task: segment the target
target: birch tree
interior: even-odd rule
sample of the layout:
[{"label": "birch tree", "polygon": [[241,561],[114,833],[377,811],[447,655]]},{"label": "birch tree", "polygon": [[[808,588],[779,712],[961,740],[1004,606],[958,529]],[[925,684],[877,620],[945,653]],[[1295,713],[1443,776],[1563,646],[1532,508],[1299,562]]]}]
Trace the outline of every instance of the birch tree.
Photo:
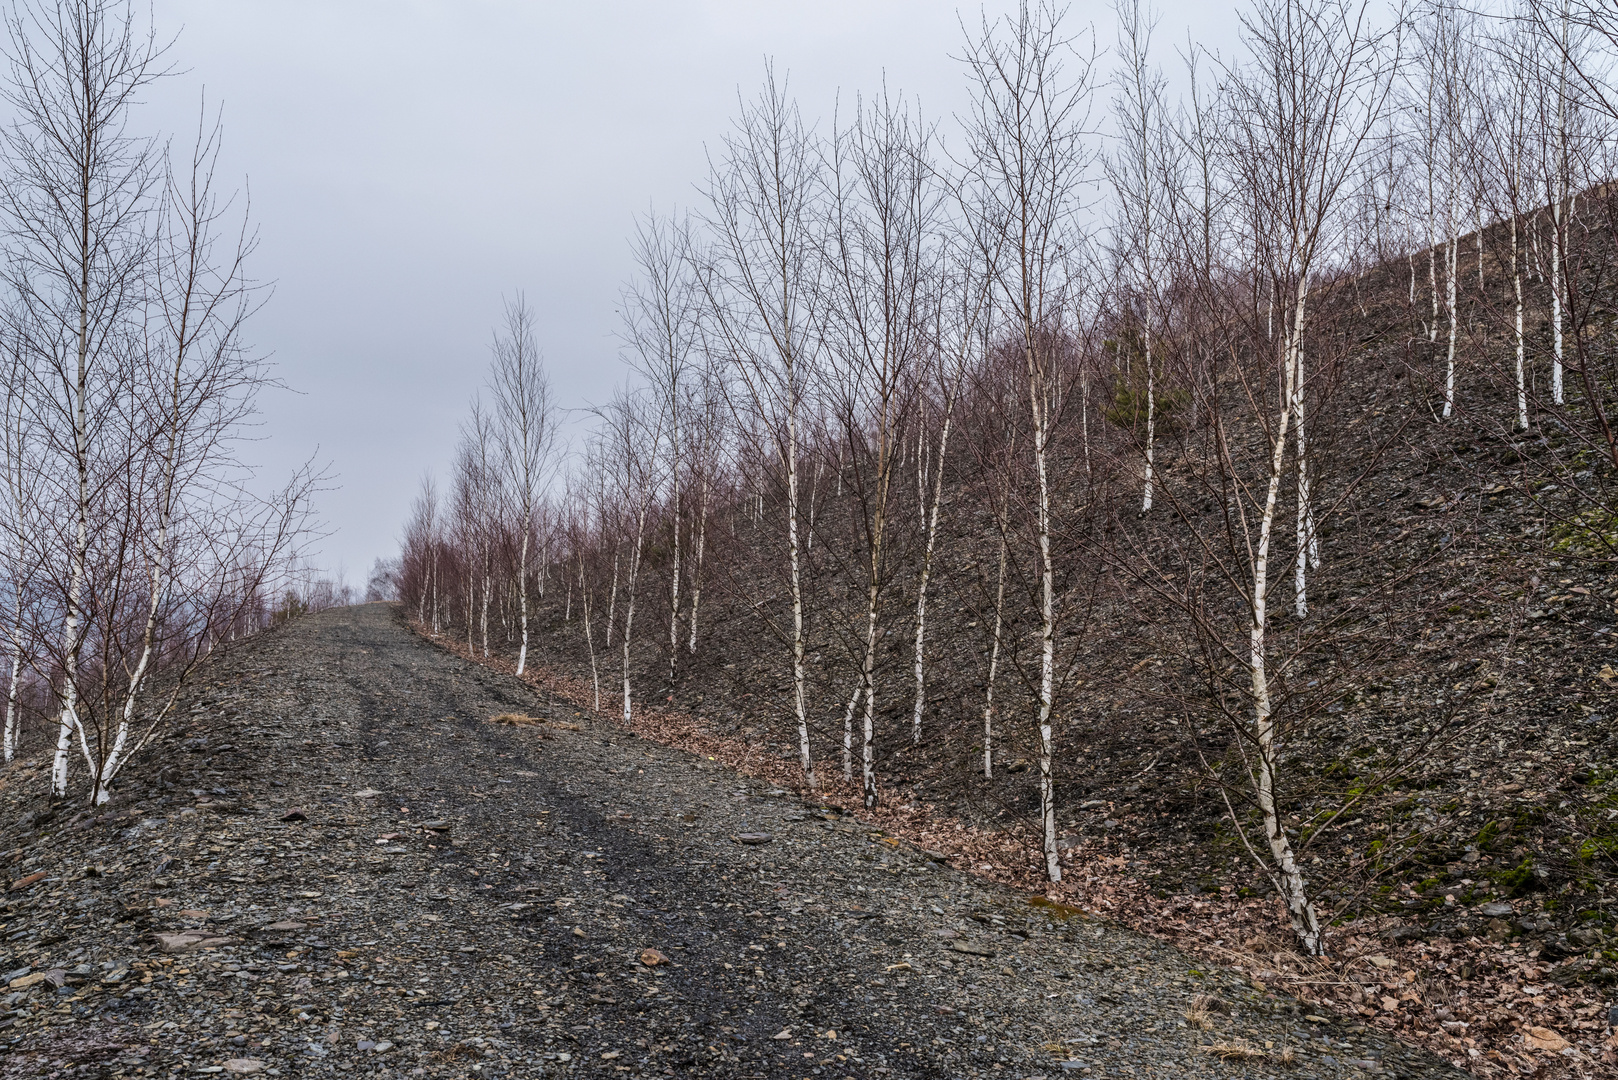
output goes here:
[{"label": "birch tree", "polygon": [[536,516],[557,440],[556,425],[549,383],[534,335],[534,316],[521,293],[506,305],[503,330],[495,336],[488,384],[500,449],[500,465],[517,535],[518,553],[515,575],[517,588],[520,641],[516,670],[519,677],[525,670],[529,641],[529,600],[530,556],[536,528]]},{"label": "birch tree", "polygon": [[624,585],[624,620],[621,638],[622,660],[623,722],[630,723],[632,716],[631,646],[637,595],[649,513],[659,496],[665,479],[659,453],[665,434],[663,427],[666,417],[660,403],[649,404],[641,397],[622,391],[600,413],[607,442],[603,449],[603,460],[611,470],[617,487],[617,498],[625,513],[632,536]]},{"label": "birch tree", "polygon": [[1521,432],[1529,428],[1528,389],[1526,376],[1525,281],[1526,260],[1521,233],[1530,207],[1528,162],[1532,120],[1531,102],[1537,77],[1533,42],[1522,21],[1514,20],[1501,27],[1488,46],[1499,65],[1497,79],[1480,81],[1481,109],[1490,118],[1482,143],[1496,182],[1489,187],[1500,195],[1494,213],[1507,220],[1509,229],[1509,271],[1511,278],[1513,376],[1515,395],[1514,426]]},{"label": "birch tree", "polygon": [[[174,539],[193,503],[206,502],[216,511],[235,504],[249,518],[242,492],[234,488],[233,438],[252,416],[254,392],[268,380],[262,364],[242,340],[243,325],[257,304],[256,291],[245,270],[256,241],[244,211],[238,224],[231,221],[233,199],[216,193],[215,176],[221,133],[217,118],[211,127],[201,124],[189,160],[167,169],[152,255],[149,294],[155,322],[143,344],[141,384],[150,390],[136,415],[140,456],[148,459],[139,501],[143,511],[136,539],[146,578],[144,619],[112,732],[98,731],[91,802],[105,802],[108,785],[136,748],[131,734],[141,691],[163,645],[162,619],[176,575]],[[281,525],[266,521],[272,535],[285,533]],[[274,513],[299,513],[297,506],[279,507]],[[279,551],[261,553],[278,559]]]},{"label": "birch tree", "polygon": [[1140,303],[1140,355],[1145,377],[1145,420],[1142,513],[1152,510],[1156,438],[1157,364],[1154,355],[1154,332],[1158,309],[1157,299],[1159,251],[1162,244],[1162,202],[1170,190],[1162,175],[1171,147],[1167,139],[1165,85],[1161,71],[1150,66],[1150,44],[1156,16],[1138,0],[1118,0],[1113,7],[1118,20],[1117,52],[1120,64],[1114,102],[1115,148],[1106,165],[1117,206],[1116,250],[1128,275],[1128,290]]},{"label": "birch tree", "polygon": [[697,290],[690,256],[689,224],[650,215],[639,221],[632,247],[639,274],[624,296],[624,338],[630,364],[646,378],[661,413],[662,444],[653,451],[664,455],[660,473],[668,483],[671,555],[668,678],[674,680],[680,652],[680,620],[684,513],[682,475],[688,454],[683,423],[693,394],[694,368],[699,346]]},{"label": "birch tree", "polygon": [[60,505],[68,516],[59,654],[62,666],[59,716],[50,790],[57,796],[66,795],[70,745],[79,728],[80,660],[87,633],[86,596],[94,474],[103,419],[118,412],[112,403],[121,389],[129,321],[137,303],[148,250],[145,220],[160,174],[153,142],[128,133],[129,112],[141,92],[162,74],[162,52],[151,31],[138,26],[132,5],[108,0],[19,3],[6,13],[6,79],[0,91],[14,116],[1,135],[6,182],[0,186],[0,207],[8,237],[6,277],[21,316],[13,325],[32,361],[30,399],[52,441],[44,448],[59,465]]},{"label": "birch tree", "polygon": [[905,109],[885,96],[858,108],[853,124],[833,136],[827,175],[830,188],[826,253],[827,396],[843,443],[848,449],[866,589],[860,694],[863,699],[861,779],[864,802],[869,809],[879,801],[875,770],[876,668],[884,592],[888,585],[890,503],[902,438],[908,426],[915,369],[926,355],[929,305],[940,198],[930,157],[931,134]]},{"label": "birch tree", "polygon": [[1091,182],[1095,153],[1086,136],[1094,58],[1076,50],[1061,31],[1059,11],[1047,5],[1024,3],[1001,24],[984,20],[978,34],[967,41],[964,57],[975,96],[967,123],[967,169],[982,193],[975,230],[980,237],[992,236],[999,254],[992,264],[996,307],[1022,355],[1036,490],[1034,518],[1039,586],[1039,671],[1036,696],[1041,798],[1040,823],[1046,878],[1061,881],[1053,778],[1056,599],[1052,553],[1052,498],[1049,460],[1053,413],[1061,386],[1057,350],[1062,320],[1078,299],[1071,293],[1073,262],[1084,240],[1075,220],[1084,186]]},{"label": "birch tree", "polygon": [[700,277],[710,340],[730,361],[734,382],[733,412],[738,412],[738,431],[756,431],[782,471],[786,494],[785,549],[791,609],[792,710],[798,730],[800,766],[809,785],[815,784],[807,710],[804,583],[800,542],[800,426],[804,395],[822,351],[815,318],[820,266],[818,200],[822,190],[818,152],[798,110],[771,72],[757,101],[742,104],[740,115],[709,170],[706,222],[712,241]]},{"label": "birch tree", "polygon": [[1382,53],[1383,39],[1367,19],[1366,5],[1349,0],[1264,0],[1243,18],[1244,38],[1253,58],[1245,65],[1224,70],[1225,107],[1223,113],[1234,183],[1247,192],[1233,203],[1256,208],[1248,227],[1261,241],[1253,246],[1274,260],[1259,272],[1277,285],[1281,331],[1276,370],[1281,396],[1264,424],[1267,468],[1247,536],[1248,673],[1255,749],[1251,777],[1269,854],[1265,865],[1286,905],[1300,946],[1312,956],[1323,950],[1319,919],[1277,808],[1275,790],[1283,753],[1273,713],[1267,642],[1272,549],[1290,433],[1296,460],[1298,515],[1294,609],[1299,618],[1306,616],[1305,569],[1313,542],[1303,432],[1310,284],[1337,239],[1343,195],[1387,97],[1394,63]]},{"label": "birch tree", "polygon": [[[928,345],[932,360],[928,367],[918,435],[926,452],[917,457],[917,505],[924,519],[923,551],[916,589],[914,652],[915,695],[912,711],[912,739],[920,746],[927,690],[926,667],[927,601],[939,531],[947,462],[957,406],[968,375],[986,357],[992,316],[990,309],[990,276],[972,242],[957,229],[947,229],[937,259],[940,269],[931,304],[932,328]],[[929,415],[937,426],[935,435],[926,427]],[[928,460],[935,462],[929,478]]]}]

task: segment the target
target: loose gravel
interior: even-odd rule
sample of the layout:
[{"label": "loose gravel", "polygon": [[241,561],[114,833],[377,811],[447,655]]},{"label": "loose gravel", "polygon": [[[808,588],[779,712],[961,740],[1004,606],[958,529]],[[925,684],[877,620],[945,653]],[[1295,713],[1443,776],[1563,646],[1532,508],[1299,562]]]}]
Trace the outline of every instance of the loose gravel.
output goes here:
[{"label": "loose gravel", "polygon": [[4,907],[0,1077],[226,1075],[456,1077],[1232,1077],[1461,1076],[1445,1064],[1361,1026],[1316,1016],[1159,942],[982,881],[850,817],[794,798],[683,751],[640,740],[497,673],[470,665],[410,634],[390,605],[370,605],[307,616],[218,660],[183,705],[180,723],[130,771],[113,803],[93,813],[44,802],[45,759],[18,761],[4,773],[0,817],[12,842]]}]

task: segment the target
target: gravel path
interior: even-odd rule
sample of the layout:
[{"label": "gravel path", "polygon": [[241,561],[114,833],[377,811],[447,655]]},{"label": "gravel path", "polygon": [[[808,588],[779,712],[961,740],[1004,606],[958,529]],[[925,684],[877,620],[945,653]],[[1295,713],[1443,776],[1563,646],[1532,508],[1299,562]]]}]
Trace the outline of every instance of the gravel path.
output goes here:
[{"label": "gravel path", "polygon": [[[1356,1024],[1320,1019],[1151,939],[1049,908],[959,872],[861,825],[677,750],[641,741],[420,641],[382,604],[311,615],[216,664],[162,749],[148,755],[102,814],[46,808],[42,759],[18,762],[3,777],[0,818],[16,845],[9,856],[0,1077],[230,1074],[432,1076],[975,1077],[1461,1076]],[[541,721],[514,726],[490,721],[507,712]]]}]

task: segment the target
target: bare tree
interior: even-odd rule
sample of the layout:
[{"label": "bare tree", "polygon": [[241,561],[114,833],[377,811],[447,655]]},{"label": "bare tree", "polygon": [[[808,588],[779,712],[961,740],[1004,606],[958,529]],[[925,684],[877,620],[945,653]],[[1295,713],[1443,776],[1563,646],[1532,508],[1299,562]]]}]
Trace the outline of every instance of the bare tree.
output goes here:
[{"label": "bare tree", "polygon": [[[668,675],[672,683],[679,658],[680,596],[684,518],[682,475],[687,455],[682,423],[693,394],[693,371],[698,345],[698,293],[689,252],[689,224],[650,215],[638,222],[633,248],[639,276],[624,293],[623,336],[631,365],[647,379],[663,416],[660,426],[667,447],[661,472],[667,478],[671,523],[670,608]],[[665,453],[661,445],[652,452]]]},{"label": "bare tree", "polygon": [[649,513],[660,495],[664,479],[659,449],[664,437],[663,423],[667,420],[659,402],[649,406],[642,397],[621,391],[607,406],[597,411],[604,425],[601,461],[610,470],[617,489],[616,500],[626,509],[629,527],[633,529],[625,587],[622,646],[623,721],[628,724],[632,717],[631,648],[637,584],[641,568]]},{"label": "bare tree", "polygon": [[[940,526],[940,512],[944,496],[946,466],[957,407],[968,373],[987,356],[992,313],[989,309],[991,275],[978,261],[975,246],[957,229],[947,229],[942,246],[936,257],[939,267],[930,305],[931,332],[928,347],[932,355],[925,381],[918,426],[922,449],[917,462],[917,505],[924,518],[925,535],[916,591],[914,654],[915,695],[912,713],[912,740],[919,745],[926,698],[926,662],[927,602]],[[935,436],[926,428],[929,416],[937,426]],[[936,462],[929,477],[928,460]]]},{"label": "bare tree", "polygon": [[500,448],[500,466],[517,528],[519,553],[516,570],[521,642],[516,669],[518,676],[525,670],[529,641],[529,599],[530,553],[536,526],[536,517],[558,436],[549,384],[534,335],[534,317],[522,293],[506,304],[504,326],[493,342],[489,385]]},{"label": "bare tree", "polygon": [[784,475],[786,494],[786,549],[792,620],[793,709],[798,728],[800,765],[809,784],[815,783],[807,717],[803,586],[800,543],[800,415],[807,385],[821,355],[815,308],[820,260],[816,200],[820,191],[819,163],[811,135],[771,69],[758,101],[744,104],[720,158],[710,164],[707,223],[713,241],[700,276],[712,347],[730,360],[738,392],[732,410],[757,418],[759,424],[738,423],[738,431],[754,431],[767,442]]},{"label": "bare tree", "polygon": [[1242,192],[1232,203],[1256,209],[1247,224],[1252,250],[1265,256],[1252,275],[1275,283],[1282,318],[1277,379],[1284,392],[1274,416],[1264,416],[1262,398],[1251,397],[1253,417],[1264,428],[1266,469],[1251,520],[1244,520],[1245,604],[1248,613],[1247,658],[1255,752],[1251,776],[1270,856],[1266,866],[1287,906],[1300,945],[1312,955],[1323,949],[1319,919],[1276,807],[1274,791],[1282,753],[1272,712],[1271,675],[1267,662],[1271,549],[1290,433],[1294,438],[1299,524],[1295,557],[1295,614],[1306,616],[1305,571],[1315,543],[1303,430],[1311,282],[1324,270],[1340,231],[1344,194],[1385,103],[1395,65],[1382,51],[1382,37],[1367,20],[1366,5],[1350,0],[1263,0],[1243,20],[1244,37],[1254,57],[1246,66],[1226,68],[1224,121],[1232,181]]},{"label": "bare tree", "polygon": [[1063,317],[1080,306],[1073,292],[1075,257],[1084,240],[1075,221],[1083,186],[1090,182],[1095,155],[1086,133],[1094,57],[1077,52],[1061,32],[1059,11],[1047,5],[1023,3],[1002,25],[985,22],[966,46],[965,60],[976,93],[968,126],[968,170],[978,190],[975,229],[985,250],[1000,252],[992,262],[997,308],[1018,344],[1024,363],[1036,488],[1035,520],[1040,588],[1040,669],[1037,694],[1041,795],[1041,828],[1047,878],[1061,881],[1052,772],[1057,604],[1053,567],[1049,454],[1053,414],[1061,389],[1057,349]]},{"label": "bare tree", "polygon": [[[147,458],[138,542],[147,578],[145,618],[110,744],[96,755],[93,802],[105,801],[107,785],[126,761],[138,697],[161,646],[161,618],[176,572],[171,540],[196,499],[215,507],[242,506],[243,492],[231,490],[236,467],[230,442],[252,415],[254,393],[269,380],[263,366],[242,340],[243,325],[256,305],[255,288],[245,276],[245,265],[256,244],[244,206],[238,224],[231,224],[231,198],[220,199],[213,188],[221,132],[216,118],[211,127],[201,122],[189,161],[167,170],[151,262],[150,301],[156,319],[142,347],[142,382],[150,391],[137,422]],[[273,562],[284,555],[288,536],[261,554]],[[296,516],[305,493],[278,511]],[[274,534],[286,533],[285,523],[265,522]],[[262,535],[242,540],[262,543]]]},{"label": "bare tree", "polygon": [[29,399],[51,436],[48,452],[63,468],[64,512],[71,514],[63,602],[61,708],[51,783],[53,794],[66,795],[69,749],[79,723],[78,680],[81,653],[87,633],[85,614],[94,473],[103,423],[121,389],[131,317],[139,301],[148,248],[145,220],[159,175],[153,143],[127,133],[128,113],[138,94],[161,74],[161,50],[150,32],[139,28],[131,4],[110,0],[44,1],[16,6],[5,15],[7,76],[2,91],[15,116],[3,133],[6,179],[0,197],[8,238],[7,284],[18,299],[20,317],[13,326],[31,360]]},{"label": "bare tree", "polygon": [[1156,295],[1163,233],[1164,201],[1170,197],[1170,186],[1164,182],[1163,172],[1174,168],[1169,160],[1175,148],[1169,139],[1164,96],[1165,81],[1160,71],[1150,65],[1150,47],[1155,15],[1138,0],[1116,0],[1115,9],[1119,24],[1117,50],[1121,63],[1113,109],[1116,131],[1114,152],[1108,159],[1107,170],[1117,201],[1115,249],[1128,276],[1128,292],[1140,302],[1140,357],[1144,371],[1144,465],[1142,513],[1152,510],[1156,439],[1158,376],[1153,346],[1159,303]]},{"label": "bare tree", "polygon": [[865,583],[864,638],[859,680],[863,706],[861,770],[864,805],[873,807],[878,799],[875,769],[876,667],[883,599],[889,580],[891,502],[896,465],[913,398],[914,371],[930,348],[928,311],[934,282],[940,192],[930,158],[931,134],[902,106],[885,96],[868,106],[861,103],[850,126],[832,137],[827,175],[830,191],[825,247],[827,300],[823,306],[827,337],[826,395],[842,443],[848,448]]}]

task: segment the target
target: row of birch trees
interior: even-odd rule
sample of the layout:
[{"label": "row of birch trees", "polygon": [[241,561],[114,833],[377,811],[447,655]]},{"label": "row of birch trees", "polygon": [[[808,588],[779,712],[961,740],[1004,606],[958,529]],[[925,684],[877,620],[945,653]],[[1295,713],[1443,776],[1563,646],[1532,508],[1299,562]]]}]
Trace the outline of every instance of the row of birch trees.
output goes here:
[{"label": "row of birch trees", "polygon": [[171,139],[139,131],[139,102],[156,81],[170,76],[165,45],[132,4],[110,0],[39,0],[6,6],[0,87],[10,118],[0,132],[0,438],[0,626],[9,662],[3,755],[10,762],[34,717],[52,740],[51,793],[68,795],[75,759],[83,760],[88,801],[105,802],[124,765],[159,735],[182,682],[218,644],[265,626],[281,606],[317,479],[307,468],[267,492],[237,454],[253,422],[255,395],[272,377],[242,332],[264,295],[247,272],[255,241],[244,197],[221,188],[216,173],[221,134],[216,112],[203,105],[194,131]]},{"label": "row of birch trees", "polygon": [[1231,750],[1205,753],[1241,840],[1281,897],[1304,950],[1324,949],[1287,768],[1341,671],[1392,652],[1403,571],[1335,577],[1332,531],[1377,463],[1413,424],[1451,424],[1517,441],[1555,430],[1569,470],[1595,450],[1617,463],[1605,412],[1618,385],[1600,291],[1614,252],[1612,16],[1583,0],[1532,0],[1484,15],[1443,0],[1393,10],[1355,0],[1253,0],[1242,8],[1239,56],[1183,50],[1165,75],[1155,16],[1142,0],[1120,0],[1108,35],[1037,2],[970,27],[959,56],[972,104],[945,125],[886,87],[812,124],[773,69],[714,148],[696,208],[642,219],[632,240],[639,272],[623,294],[622,354],[635,374],[563,453],[526,303],[509,303],[485,389],[466,421],[448,492],[426,481],[408,524],[397,579],[401,599],[427,628],[529,661],[537,609],[554,640],[583,642],[597,706],[623,715],[704,663],[716,625],[771,642],[781,679],[752,689],[785,731],[806,785],[855,784],[868,807],[887,796],[883,763],[938,751],[963,729],[983,781],[995,780],[1003,742],[1032,748],[1039,864],[1053,883],[1063,876],[1057,772],[1060,729],[1104,721],[1104,693],[1159,655],[1175,654],[1188,680],[1156,705],[1222,731]]}]

